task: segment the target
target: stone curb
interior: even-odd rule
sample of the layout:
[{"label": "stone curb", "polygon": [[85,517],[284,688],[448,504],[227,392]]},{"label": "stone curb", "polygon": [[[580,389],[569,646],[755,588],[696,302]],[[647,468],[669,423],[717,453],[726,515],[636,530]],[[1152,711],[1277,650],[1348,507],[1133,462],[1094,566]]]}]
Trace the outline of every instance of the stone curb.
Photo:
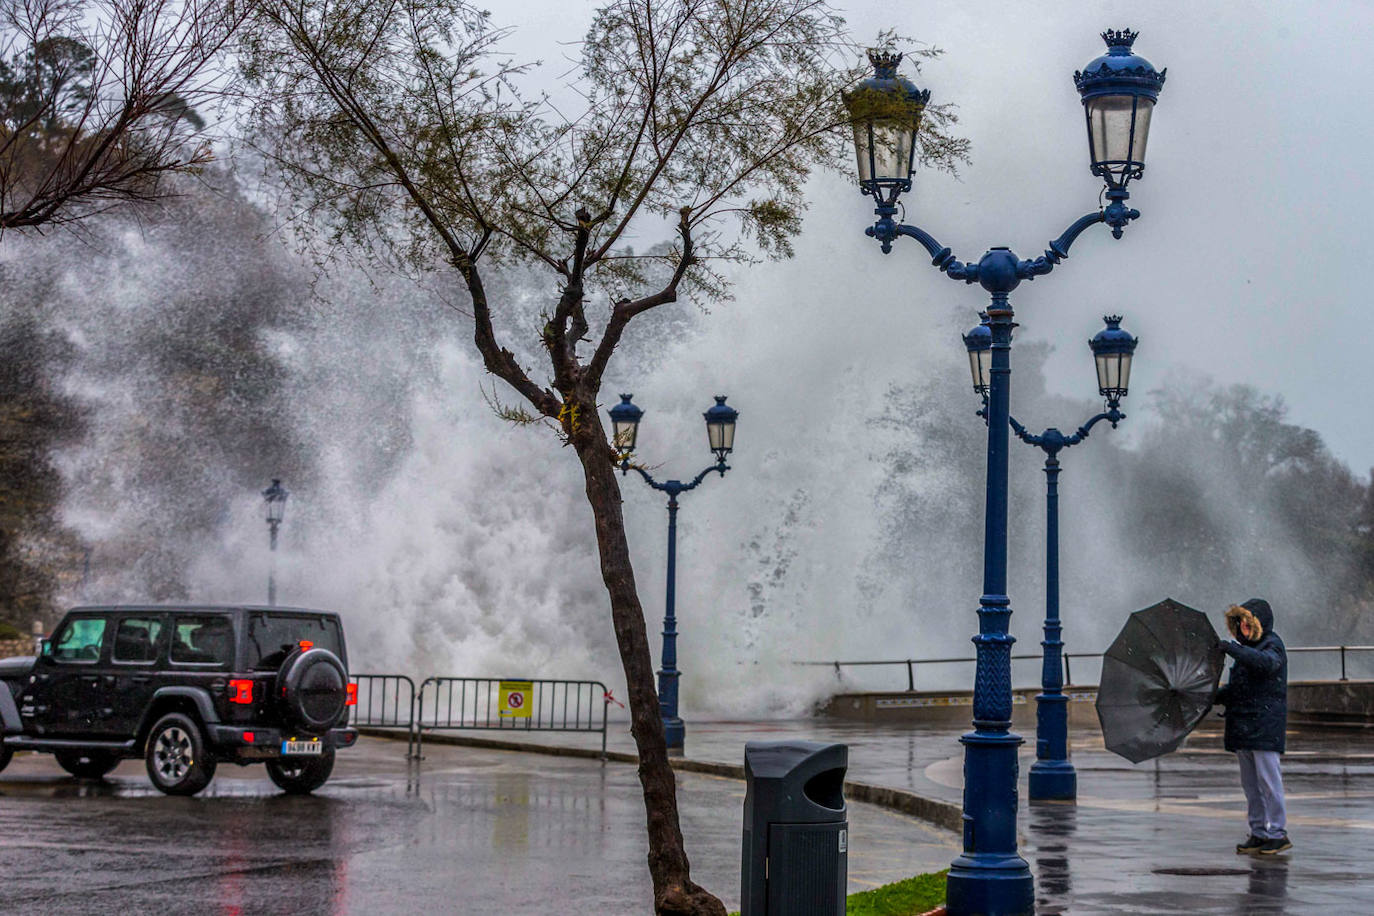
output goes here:
[{"label": "stone curb", "polygon": [[[959,806],[904,790],[847,780],[844,786],[846,797],[850,800],[875,805],[915,817],[956,833],[962,832],[962,811]],[[430,743],[600,760],[603,754],[597,749],[581,748],[444,734],[429,734],[424,741]],[[741,780],[745,779],[744,766],[670,756],[669,761],[673,769]],[[361,734],[402,741],[408,737],[406,732],[393,729],[363,727],[358,729]],[[617,763],[638,764],[637,755],[616,751],[606,751],[605,759]]]}]

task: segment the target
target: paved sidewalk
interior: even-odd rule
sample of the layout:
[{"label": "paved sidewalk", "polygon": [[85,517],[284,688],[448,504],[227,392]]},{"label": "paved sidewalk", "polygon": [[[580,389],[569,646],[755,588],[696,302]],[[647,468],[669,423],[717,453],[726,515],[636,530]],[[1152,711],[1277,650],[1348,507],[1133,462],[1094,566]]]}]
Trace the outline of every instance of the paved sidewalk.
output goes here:
[{"label": "paved sidewalk", "polygon": [[[1374,836],[1374,730],[1291,730],[1284,768],[1293,851],[1281,857],[1255,859],[1235,855],[1234,846],[1248,834],[1235,757],[1221,750],[1215,726],[1196,733],[1182,752],[1137,766],[1105,751],[1097,732],[1080,729],[1072,735],[1072,755],[1079,774],[1079,803],[1025,805],[1025,774],[1033,758],[1033,728],[1021,759],[1021,849],[1036,876],[1039,913],[1374,914],[1374,870],[1368,867]],[[962,790],[962,755],[957,730],[944,726],[883,725],[827,720],[756,723],[689,722],[687,750],[691,758],[740,763],[745,741],[792,738],[849,743],[849,775],[856,780],[893,786],[958,804]],[[634,750],[626,733],[611,740],[615,750]]]}]

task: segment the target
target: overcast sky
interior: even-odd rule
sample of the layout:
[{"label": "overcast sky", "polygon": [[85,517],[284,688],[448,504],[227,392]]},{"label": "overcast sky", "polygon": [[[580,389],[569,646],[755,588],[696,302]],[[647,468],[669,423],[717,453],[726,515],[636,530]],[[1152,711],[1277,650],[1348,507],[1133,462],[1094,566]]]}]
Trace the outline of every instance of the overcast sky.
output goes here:
[{"label": "overcast sky", "polygon": [[[1072,219],[1096,207],[1098,182],[1089,174],[1081,108],[1070,74],[1103,50],[1097,33],[1108,27],[1140,30],[1136,50],[1170,73],[1152,126],[1145,178],[1133,186],[1132,204],[1144,213],[1119,243],[1100,230],[1087,233],[1053,275],[1021,288],[1015,296],[1021,339],[1044,339],[1056,345],[1051,384],[1066,393],[1088,393],[1092,382],[1085,343],[1105,312],[1125,312],[1127,327],[1141,337],[1131,404],[1139,414],[1149,406],[1140,396],[1179,370],[1201,370],[1219,379],[1247,382],[1287,398],[1293,421],[1319,430],[1336,454],[1364,474],[1374,462],[1374,425],[1366,421],[1365,393],[1374,388],[1374,356],[1368,346],[1366,229],[1374,204],[1368,172],[1374,131],[1374,59],[1366,52],[1374,26],[1374,5],[1362,3],[1014,2],[864,2],[839,3],[858,37],[889,27],[945,49],[945,58],[926,65],[918,84],[960,107],[963,129],[973,142],[973,162],[958,179],[925,172],[907,201],[907,215],[968,261],[992,245],[1007,244],[1023,257],[1035,257]],[[594,6],[560,0],[525,0],[494,5],[493,21],[517,28],[507,47],[519,58],[542,58],[547,83],[567,68],[560,43],[580,36]],[[923,251],[859,264],[866,271],[900,272],[917,289],[958,300],[959,290],[926,266]],[[855,193],[847,209],[821,205],[806,225],[805,234],[861,233],[870,211]],[[852,193],[834,176],[812,182],[812,196],[831,199]]]}]

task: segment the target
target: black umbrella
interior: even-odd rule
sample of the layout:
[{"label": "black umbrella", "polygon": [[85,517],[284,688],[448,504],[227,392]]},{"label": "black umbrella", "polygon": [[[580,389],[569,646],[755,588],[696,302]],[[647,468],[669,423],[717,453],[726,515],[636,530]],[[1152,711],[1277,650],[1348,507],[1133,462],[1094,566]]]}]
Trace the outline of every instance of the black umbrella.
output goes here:
[{"label": "black umbrella", "polygon": [[1204,613],[1167,599],[1130,615],[1124,627],[1105,654],[1096,704],[1106,748],[1136,763],[1174,751],[1212,708],[1225,659],[1216,633]]}]

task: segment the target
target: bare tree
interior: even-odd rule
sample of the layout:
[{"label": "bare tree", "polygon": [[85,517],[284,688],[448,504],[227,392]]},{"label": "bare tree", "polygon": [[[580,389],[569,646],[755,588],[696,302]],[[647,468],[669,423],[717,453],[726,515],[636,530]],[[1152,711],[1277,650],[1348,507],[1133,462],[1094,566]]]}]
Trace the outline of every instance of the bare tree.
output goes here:
[{"label": "bare tree", "polygon": [[223,0],[0,0],[0,230],[33,228],[83,219],[119,203],[153,200],[163,193],[166,174],[197,169],[211,159],[210,146],[201,135],[205,122],[195,109],[225,87],[213,66],[243,15],[239,5]]},{"label": "bare tree", "polygon": [[[626,539],[615,462],[598,410],[602,379],[632,319],[686,296],[726,297],[725,264],[788,255],[804,206],[802,188],[813,167],[841,163],[849,156],[840,93],[860,80],[859,56],[841,20],[825,0],[612,0],[599,9],[578,53],[570,84],[583,102],[571,117],[519,92],[529,74],[497,53],[502,33],[462,0],[260,0],[243,46],[255,143],[281,171],[299,206],[297,228],[316,242],[351,244],[383,262],[421,270],[451,266],[467,292],[475,340],[487,369],[517,391],[530,408],[503,408],[506,418],[549,422],[581,464],[628,694],[648,822],[649,861],[658,913],[724,914],[720,901],[690,881],[655,690],[652,659]],[[499,328],[517,304],[489,299],[483,273],[492,262],[533,264],[546,270],[552,287],[537,348],[526,349]],[[965,153],[965,143],[946,135],[952,113],[937,108],[928,112],[925,159],[952,167]],[[659,230],[672,240],[636,253],[627,243]]]}]

